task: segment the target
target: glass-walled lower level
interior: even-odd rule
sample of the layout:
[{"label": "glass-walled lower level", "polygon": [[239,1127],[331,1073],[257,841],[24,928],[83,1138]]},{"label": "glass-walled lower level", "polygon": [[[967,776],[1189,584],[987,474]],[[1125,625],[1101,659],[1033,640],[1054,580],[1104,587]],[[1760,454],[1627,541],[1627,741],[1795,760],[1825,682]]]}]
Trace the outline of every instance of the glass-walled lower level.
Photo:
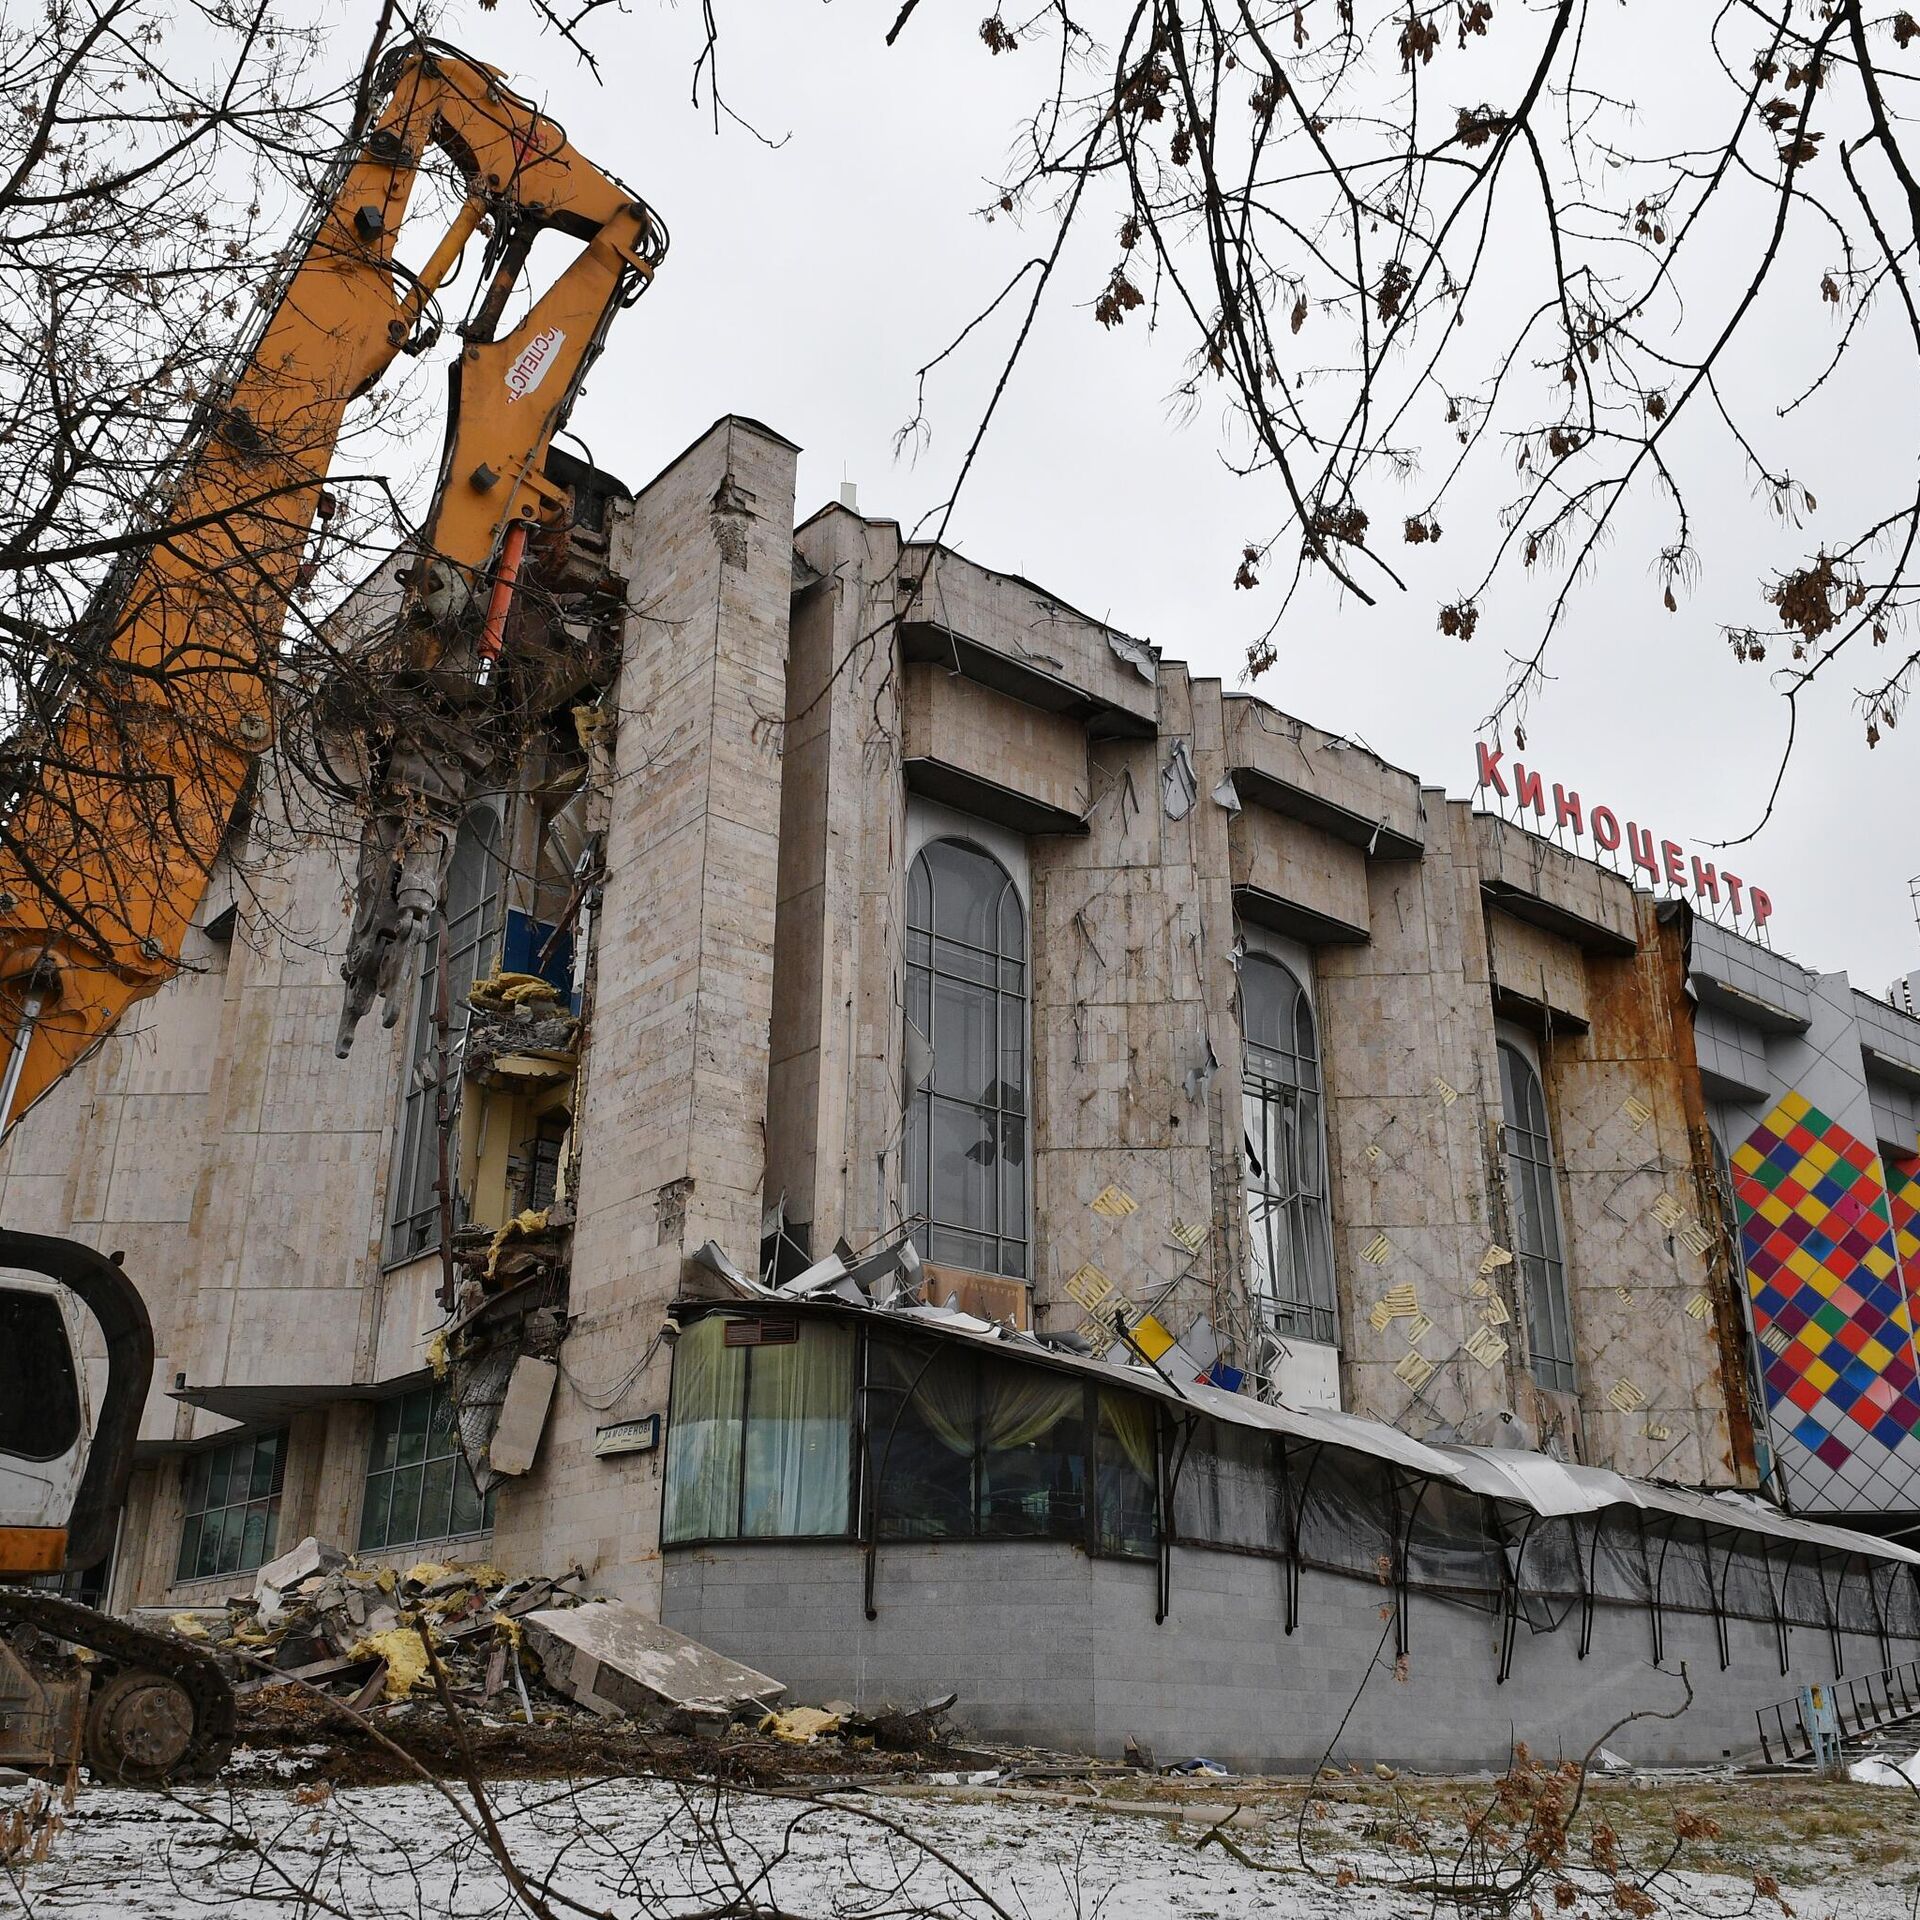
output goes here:
[{"label": "glass-walled lower level", "polygon": [[662,1537],[667,1548],[750,1540],[902,1542],[1055,1540],[1097,1555],[1158,1561],[1165,1608],[1176,1544],[1261,1556],[1285,1566],[1285,1630],[1295,1627],[1302,1566],[1367,1581],[1395,1597],[1396,1646],[1406,1647],[1406,1597],[1413,1589],[1505,1617],[1503,1675],[1517,1627],[1551,1633],[1573,1617],[1584,1658],[1597,1603],[1645,1609],[1657,1646],[1665,1613],[1712,1616],[1726,1664],[1729,1619],[1768,1621],[1778,1630],[1783,1672],[1789,1626],[1902,1640],[1920,1639],[1920,1593],[1913,1566],[1872,1542],[1675,1488],[1602,1493],[1592,1510],[1548,1513],[1459,1483],[1473,1456],[1430,1453],[1428,1471],[1404,1464],[1406,1445],[1370,1454],[1349,1423],[1335,1436],[1296,1416],[1292,1430],[1251,1408],[1245,1424],[1025,1350],[959,1339],[887,1314],[689,1306],[675,1347]]}]

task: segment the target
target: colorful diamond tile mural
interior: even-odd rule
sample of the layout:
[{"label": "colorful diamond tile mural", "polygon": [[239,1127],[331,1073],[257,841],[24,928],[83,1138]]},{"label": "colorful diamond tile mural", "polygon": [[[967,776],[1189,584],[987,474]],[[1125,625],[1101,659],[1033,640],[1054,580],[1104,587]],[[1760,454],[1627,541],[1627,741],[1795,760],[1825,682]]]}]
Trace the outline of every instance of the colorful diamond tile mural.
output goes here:
[{"label": "colorful diamond tile mural", "polygon": [[1920,1179],[1897,1171],[1892,1195],[1878,1154],[1797,1093],[1786,1096],[1731,1156],[1744,1258],[1775,1444],[1796,1508],[1832,1511],[1910,1505],[1920,1499],[1920,1382],[1913,1335],[1915,1309],[1902,1268],[1920,1284]]}]

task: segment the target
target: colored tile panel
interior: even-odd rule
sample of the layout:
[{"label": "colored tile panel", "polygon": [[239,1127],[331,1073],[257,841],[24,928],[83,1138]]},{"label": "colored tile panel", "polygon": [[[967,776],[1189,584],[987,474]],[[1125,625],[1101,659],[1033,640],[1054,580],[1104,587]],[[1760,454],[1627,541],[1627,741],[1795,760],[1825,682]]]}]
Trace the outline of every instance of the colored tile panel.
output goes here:
[{"label": "colored tile panel", "polygon": [[1912,1335],[1920,1289],[1920,1158],[1884,1169],[1877,1152],[1799,1094],[1786,1095],[1730,1156],[1755,1332],[1773,1337],[1763,1356],[1763,1382],[1777,1446],[1795,1504],[1828,1511],[1920,1505],[1920,1377]]}]

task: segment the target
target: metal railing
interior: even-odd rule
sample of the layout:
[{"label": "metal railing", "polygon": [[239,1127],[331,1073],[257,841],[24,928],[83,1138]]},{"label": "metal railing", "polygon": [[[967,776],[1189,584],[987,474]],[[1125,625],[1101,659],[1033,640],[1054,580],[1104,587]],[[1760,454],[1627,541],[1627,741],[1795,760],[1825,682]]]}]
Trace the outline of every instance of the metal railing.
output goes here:
[{"label": "metal railing", "polygon": [[[1820,1686],[1832,1708],[1838,1737],[1845,1742],[1920,1714],[1920,1661],[1908,1661],[1870,1674],[1837,1678]],[[1761,1750],[1768,1764],[1810,1760],[1815,1752],[1814,1729],[1807,1724],[1804,1692],[1756,1711]]]}]

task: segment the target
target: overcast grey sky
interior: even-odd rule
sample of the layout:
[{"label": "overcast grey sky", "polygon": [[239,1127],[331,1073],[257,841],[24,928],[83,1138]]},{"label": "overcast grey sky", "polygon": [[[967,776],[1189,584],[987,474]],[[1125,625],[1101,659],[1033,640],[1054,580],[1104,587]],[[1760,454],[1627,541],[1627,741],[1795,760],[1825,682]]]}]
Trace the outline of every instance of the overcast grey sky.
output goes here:
[{"label": "overcast grey sky", "polygon": [[[945,495],[1007,335],[991,334],[945,369],[929,393],[934,439],[915,464],[895,460],[892,436],[912,410],[914,376],[1034,246],[1012,222],[975,216],[1046,76],[1034,62],[985,56],[975,6],[925,5],[895,50],[882,45],[895,0],[722,0],[721,83],[734,107],[783,143],[774,151],[724,119],[718,136],[687,99],[701,9],[644,0],[593,22],[603,85],[510,0],[490,14],[457,0],[439,19],[443,35],[508,71],[566,125],[577,146],[646,195],[670,223],[673,250],[653,289],[616,327],[573,420],[599,462],[637,483],[726,411],[753,414],[801,445],[800,514],[855,480],[863,512],[911,522]],[[1088,312],[1113,251],[1104,229],[1035,335],[951,528],[950,541],[987,565],[1016,572],[1234,685],[1264,607],[1230,583],[1239,542],[1271,530],[1272,508],[1221,466],[1215,413],[1180,424],[1165,401],[1179,361],[1139,320],[1104,332]],[[1528,719],[1529,764],[1695,852],[1750,828],[1763,807],[1786,717],[1763,672],[1733,663],[1721,620],[1762,621],[1752,583],[1770,555],[1737,555],[1677,617],[1663,613],[1648,561],[1661,527],[1651,506],[1626,521],[1551,655],[1555,679]],[[1868,662],[1805,710],[1778,815],[1754,843],[1723,858],[1774,897],[1776,945],[1875,992],[1920,962],[1907,879],[1920,868],[1911,819],[1919,722],[1868,751],[1846,691]],[[1490,608],[1470,646],[1439,636],[1432,611],[1470,578],[1471,526],[1434,548],[1398,549],[1411,589],[1368,609],[1321,594],[1290,619],[1258,692],[1284,710],[1349,735],[1458,796],[1472,791],[1477,727],[1505,684],[1504,645],[1531,641],[1517,606]],[[1803,435],[1823,513],[1869,500],[1879,482],[1910,489],[1915,447],[1912,369],[1842,383]],[[1834,337],[1812,264],[1805,303],[1755,335],[1751,354],[1820,349]],[[1750,476],[1725,459],[1693,501],[1708,530],[1750,505]],[[1652,61],[1641,82],[1682,103],[1701,76]],[[338,39],[348,59],[372,12],[353,0]]]}]

